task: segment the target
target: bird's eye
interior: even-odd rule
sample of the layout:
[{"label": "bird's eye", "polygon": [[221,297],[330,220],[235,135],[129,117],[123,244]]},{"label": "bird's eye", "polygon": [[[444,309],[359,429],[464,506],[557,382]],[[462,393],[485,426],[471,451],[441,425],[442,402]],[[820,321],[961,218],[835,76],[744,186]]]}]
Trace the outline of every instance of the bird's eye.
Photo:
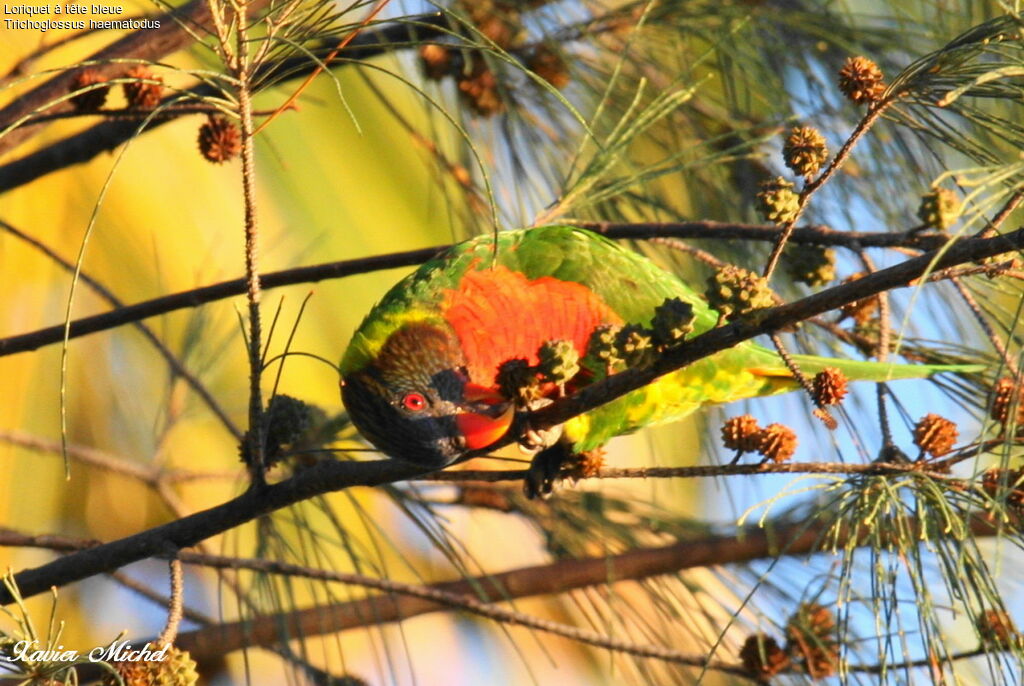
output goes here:
[{"label": "bird's eye", "polygon": [[427,405],[426,399],[422,394],[413,392],[405,395],[401,401],[403,407],[410,411],[416,412],[424,410]]}]

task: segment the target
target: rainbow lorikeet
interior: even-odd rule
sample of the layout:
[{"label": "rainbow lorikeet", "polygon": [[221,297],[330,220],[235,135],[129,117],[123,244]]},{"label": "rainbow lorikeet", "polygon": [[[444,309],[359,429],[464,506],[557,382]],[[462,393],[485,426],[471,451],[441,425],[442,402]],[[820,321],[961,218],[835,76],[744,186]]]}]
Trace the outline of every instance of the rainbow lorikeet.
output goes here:
[{"label": "rainbow lorikeet", "polygon": [[[675,296],[693,305],[695,334],[714,327],[719,317],[688,285],[638,254],[584,229],[558,225],[486,235],[458,244],[396,284],[362,322],[340,364],[343,402],[361,434],[389,456],[436,469],[479,453],[522,425],[513,421],[519,408],[498,391],[498,368],[510,359],[523,358],[531,365],[538,364],[538,349],[549,340],[570,341],[583,360],[580,371],[569,381],[569,391],[604,378],[609,368],[584,357],[593,331],[602,325],[649,324],[658,305]],[[681,418],[705,405],[790,391],[799,387],[775,352],[749,341],[705,358],[565,423],[558,443],[574,453],[595,449],[613,437],[655,423]],[[886,364],[794,355],[801,368],[811,376],[826,367],[837,367],[853,380],[881,380],[923,377],[952,367]],[[562,391],[548,383],[548,395]]]}]

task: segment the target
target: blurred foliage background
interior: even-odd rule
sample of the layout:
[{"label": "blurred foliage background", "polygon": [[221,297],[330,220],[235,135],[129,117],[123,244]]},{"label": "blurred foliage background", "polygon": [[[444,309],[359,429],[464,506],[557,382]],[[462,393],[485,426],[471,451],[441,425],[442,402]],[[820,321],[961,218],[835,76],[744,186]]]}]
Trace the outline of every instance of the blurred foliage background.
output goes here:
[{"label": "blurred foliage background", "polygon": [[[266,62],[254,107],[267,114],[296,90],[309,69],[284,60],[329,55],[332,45],[358,28],[362,54],[341,53],[256,139],[261,271],[444,244],[493,230],[561,220],[636,222],[707,220],[760,223],[754,204],[759,181],[785,172],[780,155],[783,134],[797,123],[815,125],[836,151],[864,113],[836,91],[835,74],[849,55],[868,55],[892,78],[923,56],[945,50],[916,72],[902,71],[911,95],[863,140],[846,168],[810,205],[802,222],[861,232],[915,229],[920,198],[938,180],[965,198],[952,233],[974,234],[1022,183],[1019,19],[1014,5],[998,2],[767,0],[720,2],[389,2],[367,26],[361,24],[375,5],[295,0],[263,10],[285,26]],[[547,503],[526,503],[515,486],[479,489],[420,483],[346,491],[308,501],[206,542],[204,550],[425,583],[732,532],[747,509],[781,522],[810,521],[814,509],[833,509],[836,521],[886,526],[909,512],[926,520],[947,496],[921,495],[899,481],[776,477],[590,482],[564,489]],[[636,642],[665,645],[733,664],[747,635],[760,630],[784,639],[786,621],[800,602],[820,602],[838,614],[843,643],[839,681],[858,683],[1017,683],[1020,645],[937,666],[951,654],[975,650],[981,601],[1011,610],[1019,583],[1016,529],[1007,524],[1003,540],[919,546],[915,531],[861,554],[850,551],[696,568],[670,575],[516,601],[515,609]],[[69,341],[65,382],[70,478],[61,459],[61,345],[0,357],[0,525],[23,532],[109,541],[228,500],[247,486],[236,438],[135,327],[123,327]],[[108,153],[4,191],[0,218],[72,263],[128,303],[240,276],[244,265],[239,163],[209,164],[196,149],[202,114],[175,117]],[[357,675],[372,684],[525,684],[740,683],[741,676],[593,649],[542,633],[448,612],[337,633],[298,635],[282,622],[286,647],[200,655],[199,671],[209,683],[343,683],[341,675]],[[365,447],[345,424],[333,368],[360,318],[405,270],[386,270],[265,292],[263,316],[277,321],[268,356],[289,350],[313,354],[270,365],[263,387],[300,398],[335,418],[337,459],[360,456]],[[993,367],[990,373],[958,386],[902,381],[890,402],[895,442],[910,454],[913,422],[932,410],[957,421],[965,443],[999,433],[986,416],[988,385],[1007,371],[967,307],[944,285],[893,294],[891,323],[905,350]],[[248,403],[242,296],[153,318],[145,323],[243,431]],[[159,633],[166,606],[143,599],[126,581],[166,595],[166,564],[151,561],[59,590],[64,646],[86,647]],[[225,574],[188,567],[185,605],[214,622],[344,602],[377,594],[359,587],[246,572]],[[0,231],[0,338],[65,321],[73,276],[28,241]],[[832,435],[810,417],[810,401],[796,394],[726,409],[792,425],[801,437],[801,461],[867,462],[881,449],[873,386],[855,391],[840,430]],[[719,447],[719,411],[613,441],[606,463],[617,466],[718,464],[731,456]],[[5,29],[2,106],[113,40],[112,32],[92,33],[47,50],[18,74],[20,60],[66,35]],[[757,271],[770,249],[765,243],[702,240],[683,251],[639,241],[636,248],[693,282],[711,272],[694,247]],[[224,86],[213,37],[150,64],[170,95],[194,89],[197,77]],[[969,282],[1011,360],[1017,356],[1017,284],[978,278]],[[93,126],[102,113],[54,121],[0,161],[3,165]],[[1004,46],[969,54],[949,47],[954,38],[999,16],[1009,36]],[[815,329],[787,339],[798,350],[859,357],[855,348]],[[0,547],[0,568],[27,569],[53,557],[46,549]],[[1001,67],[1001,79],[942,110],[932,107],[941,95]],[[72,318],[112,308],[80,279],[69,311]],[[957,467],[966,479],[1015,457],[1015,447],[1001,444],[987,458]],[[839,279],[865,269],[855,252],[839,250]],[[788,299],[811,291],[783,276],[772,284]],[[153,14],[164,4],[125,3],[128,14]],[[903,258],[877,249],[870,253],[880,267]],[[275,479],[302,467],[302,456],[277,467]],[[204,102],[230,109],[230,96],[206,93]],[[50,598],[34,598],[28,607],[42,619]],[[820,681],[805,673],[789,673],[779,683]],[[121,89],[113,88],[106,107],[125,107]],[[882,674],[847,669],[851,664],[876,664]],[[967,519],[967,496],[950,517]],[[932,656],[934,665],[898,666]]]}]

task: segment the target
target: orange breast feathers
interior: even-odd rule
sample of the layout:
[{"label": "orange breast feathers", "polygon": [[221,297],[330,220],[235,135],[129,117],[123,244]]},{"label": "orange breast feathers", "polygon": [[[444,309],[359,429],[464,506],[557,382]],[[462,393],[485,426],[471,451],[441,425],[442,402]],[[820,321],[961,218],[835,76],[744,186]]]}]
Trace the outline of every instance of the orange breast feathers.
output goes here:
[{"label": "orange breast feathers", "polygon": [[526,358],[531,365],[538,362],[537,349],[548,340],[571,340],[582,357],[593,329],[604,324],[621,324],[623,320],[592,291],[583,285],[550,277],[528,280],[525,275],[498,265],[478,270],[470,270],[464,275],[457,288],[446,291],[443,300],[444,316],[458,337],[469,367],[470,379],[477,384],[493,388],[498,367],[511,358]]}]

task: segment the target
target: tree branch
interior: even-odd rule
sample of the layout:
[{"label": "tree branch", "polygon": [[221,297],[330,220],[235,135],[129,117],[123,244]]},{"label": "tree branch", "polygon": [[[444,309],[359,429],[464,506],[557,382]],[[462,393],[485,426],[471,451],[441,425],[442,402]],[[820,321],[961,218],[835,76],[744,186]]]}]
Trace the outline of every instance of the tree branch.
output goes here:
[{"label": "tree branch", "polygon": [[[71,323],[69,337],[73,338],[109,329],[151,317],[244,294],[246,289],[246,279],[239,278],[118,308],[109,312],[76,320]],[[270,288],[342,277],[383,269],[416,265],[436,255],[440,247],[415,250],[286,270],[265,274],[260,277],[263,287]],[[62,342],[64,334],[64,324],[28,333],[0,339],[0,356],[34,350],[45,345]]]},{"label": "tree branch", "polygon": [[[73,321],[70,326],[69,337],[75,338],[181,309],[198,306],[245,293],[245,280],[240,278],[153,299]],[[773,225],[730,224],[711,221],[676,223],[643,223],[629,224],[602,222],[598,223],[583,222],[578,225],[611,238],[636,240],[664,236],[680,238],[723,240],[750,240],[773,242],[778,239],[779,229]],[[451,246],[434,247],[289,269],[261,275],[260,280],[265,289],[349,276],[385,269],[418,265]],[[797,228],[789,239],[794,242],[849,247],[908,247],[918,249],[938,249],[950,240],[947,236],[931,234],[919,235],[901,232],[843,232],[820,226]],[[0,339],[0,356],[29,351],[64,340],[65,328],[63,324]]]},{"label": "tree branch", "polygon": [[[387,590],[389,594],[324,606],[227,623],[179,635],[179,645],[195,656],[213,656],[252,646],[272,647],[286,635],[320,635],[402,620],[423,614],[450,609],[450,596],[476,602],[499,602],[541,595],[556,595],[583,588],[676,573],[687,569],[726,564],[740,564],[781,555],[797,556],[818,552],[823,529],[805,522],[776,527],[746,528],[732,535],[719,535],[657,547],[635,549],[616,555],[564,560],[428,586],[412,594],[413,586],[402,584]],[[255,568],[268,573],[296,573],[296,566],[255,559]],[[981,519],[972,519],[970,528],[974,536],[992,536],[998,534],[995,526]],[[206,555],[206,563],[226,564],[232,568],[249,568],[244,562],[227,558],[218,560]],[[350,583],[344,576],[357,576],[317,571],[313,578]],[[853,532],[846,531],[838,540],[840,547]],[[444,594],[432,598],[434,590]]]}]

